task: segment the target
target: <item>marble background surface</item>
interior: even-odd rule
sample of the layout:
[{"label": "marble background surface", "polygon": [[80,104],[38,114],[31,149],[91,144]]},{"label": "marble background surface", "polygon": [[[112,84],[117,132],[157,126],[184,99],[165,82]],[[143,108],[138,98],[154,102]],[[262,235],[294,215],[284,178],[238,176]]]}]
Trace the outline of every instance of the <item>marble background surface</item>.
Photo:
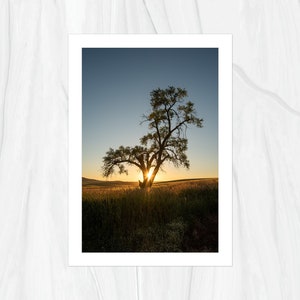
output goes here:
[{"label": "marble background surface", "polygon": [[[0,4],[0,217],[0,299],[234,299],[300,299],[300,160],[300,1],[246,0],[237,1],[205,0],[68,0],[64,1],[2,0]],[[233,209],[234,223],[233,240],[233,267],[143,268],[92,268],[67,266],[68,208],[68,54],[68,33],[233,33],[233,166],[234,170]]]}]

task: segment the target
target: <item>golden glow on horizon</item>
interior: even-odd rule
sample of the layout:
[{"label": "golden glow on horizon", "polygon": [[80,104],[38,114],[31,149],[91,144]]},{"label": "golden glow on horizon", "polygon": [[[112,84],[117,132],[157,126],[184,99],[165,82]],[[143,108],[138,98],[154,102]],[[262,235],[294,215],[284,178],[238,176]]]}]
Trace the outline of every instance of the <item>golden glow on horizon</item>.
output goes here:
[{"label": "golden glow on horizon", "polygon": [[[195,170],[196,171],[187,172],[183,169],[180,173],[180,170],[176,170],[172,172],[160,172],[155,176],[154,182],[174,180],[184,179],[203,178],[218,178],[218,172],[204,171],[200,172]],[[82,176],[87,178],[94,179],[102,181],[123,181],[138,182],[138,180],[143,181],[143,177],[142,172],[133,171],[127,176],[123,174],[122,175],[116,174],[108,178],[103,177],[99,172],[83,172]],[[149,179],[149,173],[148,176]]]},{"label": "golden glow on horizon", "polygon": [[[159,171],[154,180],[154,182],[174,180],[184,179],[201,178],[218,178],[218,170],[217,166],[212,167],[210,163],[202,163],[200,167],[192,165],[189,171],[183,168],[176,168],[170,165],[166,165],[163,169]],[[121,175],[117,172],[110,177],[106,178],[102,176],[101,171],[95,167],[96,166],[92,164],[83,166],[82,172],[82,176],[87,178],[94,179],[102,181],[123,181],[138,182],[138,180],[143,181],[143,176],[142,172],[138,169],[134,167],[128,167],[129,175],[121,174]],[[148,174],[148,178],[152,174]],[[152,170],[153,173],[153,167]]]}]

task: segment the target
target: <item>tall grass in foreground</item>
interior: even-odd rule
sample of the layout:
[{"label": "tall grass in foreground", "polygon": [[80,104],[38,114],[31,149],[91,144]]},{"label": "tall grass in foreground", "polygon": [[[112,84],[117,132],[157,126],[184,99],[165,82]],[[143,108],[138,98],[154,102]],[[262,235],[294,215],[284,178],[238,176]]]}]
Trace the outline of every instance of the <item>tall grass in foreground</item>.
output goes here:
[{"label": "tall grass in foreground", "polygon": [[218,187],[202,187],[186,184],[179,187],[166,186],[152,189],[149,193],[138,189],[118,190],[96,195],[83,194],[82,209],[82,224],[83,252],[214,252],[218,251]]}]

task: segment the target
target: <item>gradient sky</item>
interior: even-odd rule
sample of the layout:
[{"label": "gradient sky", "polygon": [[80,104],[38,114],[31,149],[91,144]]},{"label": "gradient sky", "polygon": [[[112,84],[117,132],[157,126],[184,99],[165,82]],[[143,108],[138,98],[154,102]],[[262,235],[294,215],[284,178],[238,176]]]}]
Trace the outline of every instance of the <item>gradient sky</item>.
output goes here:
[{"label": "gradient sky", "polygon": [[[101,174],[102,158],[110,147],[117,148],[121,145],[126,146],[139,145],[139,138],[148,132],[147,123],[140,125],[141,118],[143,114],[150,111],[150,93],[153,89],[171,86],[185,88],[189,94],[187,100],[194,102],[197,116],[204,119],[203,128],[192,126],[187,130],[188,146],[187,154],[191,165],[189,170],[165,165],[164,172],[159,172],[155,181],[190,178],[213,177],[218,177],[218,48],[212,48],[127,48],[110,49],[98,48],[83,48],[82,53],[82,163],[82,176],[100,180],[104,180]],[[129,175],[113,175],[109,180],[137,181],[142,176],[136,168],[129,168]]]}]

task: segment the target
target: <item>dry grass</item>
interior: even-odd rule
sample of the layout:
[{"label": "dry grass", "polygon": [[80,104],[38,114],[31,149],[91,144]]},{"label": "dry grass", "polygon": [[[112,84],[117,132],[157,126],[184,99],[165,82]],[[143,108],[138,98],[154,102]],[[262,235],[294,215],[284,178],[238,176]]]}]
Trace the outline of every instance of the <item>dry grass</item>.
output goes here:
[{"label": "dry grass", "polygon": [[150,192],[140,190],[135,183],[83,181],[83,252],[90,252],[214,252],[218,251],[218,179],[197,179],[193,180],[186,180],[155,183]]},{"label": "dry grass", "polygon": [[[98,200],[116,197],[118,198],[125,193],[132,191],[140,190],[137,182],[108,181],[98,181],[96,180],[83,178],[82,191],[83,199]],[[171,191],[176,194],[184,189],[193,189],[214,188],[218,188],[218,178],[205,178],[201,179],[188,179],[169,181],[158,182],[154,182],[153,186],[151,190],[154,191],[167,189]]]}]

